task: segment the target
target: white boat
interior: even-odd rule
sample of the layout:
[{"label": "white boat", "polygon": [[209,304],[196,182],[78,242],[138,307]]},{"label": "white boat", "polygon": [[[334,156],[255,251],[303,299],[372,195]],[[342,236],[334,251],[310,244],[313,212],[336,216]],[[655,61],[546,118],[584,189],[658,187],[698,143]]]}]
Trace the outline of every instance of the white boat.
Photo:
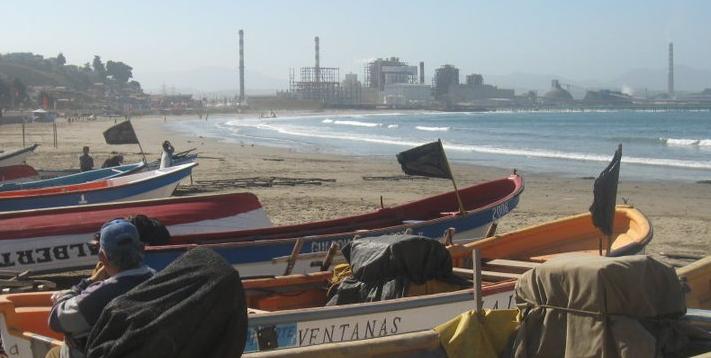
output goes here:
[{"label": "white boat", "polygon": [[32,146],[23,148],[13,151],[0,153],[0,167],[22,164],[25,162],[26,158],[33,154],[35,149],[40,145],[34,143]]}]

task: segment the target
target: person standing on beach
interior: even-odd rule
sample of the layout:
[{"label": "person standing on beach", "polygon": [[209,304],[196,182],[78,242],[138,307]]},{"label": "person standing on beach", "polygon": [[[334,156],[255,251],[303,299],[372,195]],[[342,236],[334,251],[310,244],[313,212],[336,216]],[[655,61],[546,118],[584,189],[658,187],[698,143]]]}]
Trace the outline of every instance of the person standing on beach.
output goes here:
[{"label": "person standing on beach", "polygon": [[80,169],[82,172],[90,170],[92,170],[94,166],[93,158],[89,155],[89,147],[84,145],[83,150],[83,155],[79,157],[80,161]]},{"label": "person standing on beach", "polygon": [[163,150],[161,158],[160,167],[160,169],[166,168],[172,166],[172,156],[174,152],[174,149],[171,143],[167,140],[163,142],[162,146]]},{"label": "person standing on beach", "polygon": [[84,357],[85,353],[87,337],[100,316],[105,306],[112,300],[152,277],[155,271],[146,266],[143,261],[143,244],[140,240],[139,233],[136,227],[128,221],[121,219],[117,219],[105,223],[100,231],[99,244],[99,259],[102,265],[90,278],[84,279],[69,290],[59,291],[52,296],[51,300],[53,305],[49,316],[49,326],[52,330],[65,334],[65,341],[61,346],[53,348],[47,353],[46,358],[69,358]]}]

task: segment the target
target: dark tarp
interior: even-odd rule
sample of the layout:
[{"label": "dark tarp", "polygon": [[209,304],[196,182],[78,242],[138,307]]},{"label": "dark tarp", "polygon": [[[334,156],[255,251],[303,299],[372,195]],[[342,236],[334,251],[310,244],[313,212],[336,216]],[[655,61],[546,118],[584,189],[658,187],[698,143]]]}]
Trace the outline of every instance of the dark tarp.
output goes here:
[{"label": "dark tarp", "polygon": [[96,358],[125,357],[238,357],[244,350],[247,320],[245,298],[239,275],[222,257],[210,249],[196,248],[186,253],[152,278],[109,303],[90,334],[87,346],[87,356]]},{"label": "dark tarp", "polygon": [[364,238],[352,241],[342,249],[343,255],[351,267],[352,276],[342,281],[328,304],[343,304],[386,300],[405,296],[410,283],[421,284],[434,279],[442,280],[456,284],[465,285],[466,281],[453,275],[451,257],[445,246],[436,240],[414,235],[384,235],[384,236]]},{"label": "dark tarp", "polygon": [[397,154],[397,160],[401,165],[403,172],[409,175],[416,175],[440,178],[453,179],[441,141],[437,141],[419,146]]},{"label": "dark tarp", "polygon": [[516,357],[649,357],[673,355],[684,349],[689,340],[684,333],[685,328],[678,319],[685,314],[686,309],[682,287],[674,269],[647,256],[640,255],[615,258],[574,256],[551,261],[525,273],[516,285],[515,293],[517,305],[523,314],[523,320],[513,348]]},{"label": "dark tarp", "polygon": [[594,199],[593,203],[589,209],[592,215],[593,224],[602,232],[608,236],[612,235],[613,229],[616,200],[620,169],[622,150],[621,144],[616,151],[609,165],[603,170],[595,181],[593,190],[594,194]]},{"label": "dark tarp", "polygon": [[103,132],[104,137],[107,144],[138,144],[139,142],[135,132],[130,121],[124,121],[113,126]]}]

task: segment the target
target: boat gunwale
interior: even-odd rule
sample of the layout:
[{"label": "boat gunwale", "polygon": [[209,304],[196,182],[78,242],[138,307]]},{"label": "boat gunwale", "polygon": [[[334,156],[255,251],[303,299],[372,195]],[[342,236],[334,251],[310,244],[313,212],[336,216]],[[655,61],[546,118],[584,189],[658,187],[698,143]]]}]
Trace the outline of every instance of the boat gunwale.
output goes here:
[{"label": "boat gunwale", "polygon": [[[450,191],[387,208],[382,208],[372,212],[316,222],[277,226],[265,228],[206,234],[202,235],[187,235],[175,236],[184,242],[168,245],[146,247],[147,252],[163,252],[193,248],[200,246],[215,248],[229,248],[258,243],[263,244],[277,244],[293,242],[298,239],[302,239],[308,242],[342,236],[348,234],[369,233],[383,231],[389,232],[411,228],[415,229],[421,226],[440,224],[473,216],[489,210],[514,199],[522,193],[524,189],[523,178],[519,175],[515,174],[504,178],[472,185],[458,191],[472,190],[481,186],[498,182],[513,182],[514,188],[505,196],[489,204],[466,211],[464,214],[435,217],[416,223],[404,223],[365,230],[356,230],[348,229],[341,231],[300,235],[299,232],[312,231],[320,226],[332,228],[336,230],[346,223],[358,222],[362,224],[362,220],[355,220],[372,216],[371,222],[376,221],[385,212],[420,206],[428,201],[433,201],[454,193],[454,191]],[[287,232],[297,232],[294,236],[270,238],[270,235],[281,235]]]},{"label": "boat gunwale", "polygon": [[[400,298],[382,301],[358,303],[330,306],[323,306],[257,313],[249,316],[248,325],[251,327],[285,323],[285,321],[311,321],[384,312],[389,312],[468,301],[474,305],[473,297],[474,291],[473,287],[449,292]],[[514,290],[516,280],[507,280],[482,287],[482,295],[487,296]]]},{"label": "boat gunwale", "polygon": [[[55,192],[26,195],[21,195],[22,193],[10,196],[3,196],[1,191],[0,194],[0,204],[4,201],[20,200],[24,199],[41,198],[48,198],[66,195],[86,194],[84,193],[112,190],[117,190],[141,184],[152,179],[165,177],[171,175],[190,169],[197,165],[197,163],[193,162],[174,167],[171,167],[159,174],[147,176],[143,178],[133,181],[129,181],[119,185],[114,186],[110,185],[112,180],[125,179],[132,175],[140,175],[144,173],[133,174],[121,177],[116,177],[88,183],[69,185],[72,186],[89,186],[90,184],[103,183],[107,183],[107,186],[87,188],[78,188],[77,190],[65,191],[59,191],[62,186],[52,187],[50,188],[57,188]],[[12,191],[4,192],[5,193],[12,193]],[[155,170],[153,171],[156,172],[161,169]]]}]

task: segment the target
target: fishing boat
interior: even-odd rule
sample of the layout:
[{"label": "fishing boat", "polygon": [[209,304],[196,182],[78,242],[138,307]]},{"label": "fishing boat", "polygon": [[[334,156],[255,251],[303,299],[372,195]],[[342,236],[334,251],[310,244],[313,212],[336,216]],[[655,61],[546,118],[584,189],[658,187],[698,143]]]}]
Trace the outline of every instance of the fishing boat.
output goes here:
[{"label": "fishing boat", "polygon": [[141,162],[139,163],[127,164],[114,167],[97,169],[82,172],[53,178],[19,183],[10,183],[0,184],[0,192],[8,191],[34,189],[38,189],[59,186],[78,184],[94,181],[108,179],[133,173],[143,168],[145,164]]},{"label": "fishing boat", "polygon": [[182,165],[114,178],[86,183],[62,186],[34,189],[0,192],[0,212],[67,206],[160,198],[164,198],[171,195],[180,181],[190,175],[193,167],[198,163],[190,163]]},{"label": "fishing boat", "polygon": [[0,153],[0,167],[8,166],[13,165],[19,164],[23,164],[28,156],[34,154],[34,150],[40,145],[38,144],[34,144],[28,147],[9,152],[4,152]]},{"label": "fishing boat", "polygon": [[[201,245],[206,245],[219,253],[232,264],[237,266],[243,276],[283,274],[283,260],[279,258],[289,255],[296,249],[299,254],[316,254],[326,252],[334,243],[342,247],[352,240],[354,236],[367,237],[407,232],[428,237],[438,237],[449,228],[454,228],[453,242],[464,242],[480,238],[485,234],[491,225],[516,207],[524,187],[522,178],[516,174],[508,177],[463,188],[459,192],[465,211],[460,214],[455,191],[448,192],[397,206],[382,208],[374,212],[331,220],[268,228],[201,235],[191,235],[172,237],[170,245],[147,248],[145,260],[148,265],[158,270],[162,269],[186,251]],[[294,265],[293,272],[311,272],[315,269],[305,255]]]},{"label": "fishing boat", "polygon": [[19,164],[2,167],[0,167],[0,187],[8,183],[13,183],[24,182],[34,180],[39,176],[38,172],[32,167],[28,165],[24,164]]},{"label": "fishing boat", "polygon": [[686,301],[687,307],[697,309],[711,310],[711,256],[707,256],[690,264],[677,269],[677,274],[685,283],[689,289],[686,296]]},{"label": "fishing boat", "polygon": [[0,265],[3,269],[22,272],[28,270],[34,273],[48,272],[92,267],[96,262],[96,254],[89,243],[100,228],[106,221],[116,218],[140,214],[157,219],[166,226],[171,235],[197,235],[220,232],[270,227],[271,223],[257,197],[251,193],[229,193],[225,194],[204,195],[101,204],[95,204],[0,213]]},{"label": "fishing boat", "polygon": [[[406,297],[385,301],[324,307],[333,272],[325,272],[243,280],[250,315],[245,353],[359,340],[428,330],[475,306],[472,288],[459,289],[455,291]],[[514,306],[513,293],[516,280],[524,272],[554,257],[564,255],[597,255],[597,241],[602,234],[597,234],[589,214],[581,214],[513,232],[464,244],[454,244],[448,248],[454,262],[471,259],[471,251],[478,248],[481,259],[481,294],[484,308],[508,308]],[[6,351],[16,352],[13,357],[39,357],[48,349],[60,342],[62,336],[47,327],[51,292],[9,294],[0,296],[0,331]],[[641,212],[631,207],[617,207],[614,231],[611,236],[612,256],[643,249],[652,237],[651,224]],[[531,241],[532,232],[536,238],[539,232],[551,232],[558,240]],[[473,278],[473,269],[454,268],[454,273],[464,278]]]}]

